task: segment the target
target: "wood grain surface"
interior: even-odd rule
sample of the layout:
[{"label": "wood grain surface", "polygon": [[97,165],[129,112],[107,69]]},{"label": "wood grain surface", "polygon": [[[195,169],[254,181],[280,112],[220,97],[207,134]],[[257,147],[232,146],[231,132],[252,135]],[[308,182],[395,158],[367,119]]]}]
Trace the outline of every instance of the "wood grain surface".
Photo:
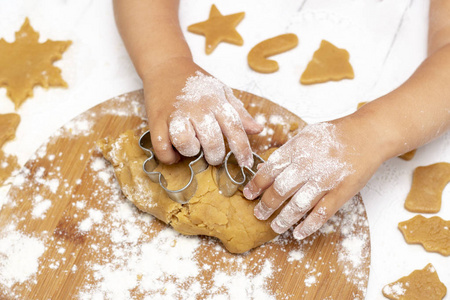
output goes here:
[{"label": "wood grain surface", "polygon": [[[115,246],[109,225],[118,206],[128,202],[121,193],[114,177],[106,177],[98,172],[106,172],[92,165],[102,157],[95,147],[95,141],[107,136],[116,137],[125,130],[138,128],[144,124],[143,91],[136,91],[109,100],[87,111],[57,131],[36,153],[26,164],[10,189],[7,201],[0,214],[0,228],[12,227],[27,235],[45,241],[45,250],[40,257],[37,272],[26,281],[17,283],[10,287],[0,286],[1,299],[69,299],[99,295],[105,298],[120,299],[100,290],[93,266],[109,263],[119,255],[111,251]],[[196,281],[200,281],[203,292],[194,298],[205,299],[218,293],[229,296],[226,290],[214,291],[212,277],[218,269],[231,275],[242,272],[251,280],[263,270],[265,260],[271,262],[272,276],[265,278],[267,291],[277,299],[363,299],[367,285],[370,261],[370,244],[368,223],[361,197],[357,195],[320,231],[301,242],[293,240],[289,232],[276,240],[242,255],[234,255],[226,252],[217,240],[206,237],[193,237],[202,243],[194,255],[195,264],[202,266],[199,274],[178,286],[178,299],[185,299],[191,284]],[[265,122],[265,133],[250,138],[252,147],[258,153],[270,147],[281,145],[306,124],[299,117],[266,99],[245,92],[235,91],[251,114]],[[151,241],[163,230],[167,230],[166,225],[134,209],[129,214],[144,231],[137,244]],[[92,224],[92,230],[81,230],[81,223],[88,218],[92,209],[102,212],[102,221]],[[156,300],[163,291],[148,292],[136,287],[130,290],[129,298],[142,299],[145,295]],[[43,214],[36,213],[36,206],[41,199],[51,200],[51,205]],[[361,240],[361,248],[348,248],[349,241]],[[163,260],[166,254],[161,250],[159,254]],[[133,257],[122,257],[125,263]]]}]

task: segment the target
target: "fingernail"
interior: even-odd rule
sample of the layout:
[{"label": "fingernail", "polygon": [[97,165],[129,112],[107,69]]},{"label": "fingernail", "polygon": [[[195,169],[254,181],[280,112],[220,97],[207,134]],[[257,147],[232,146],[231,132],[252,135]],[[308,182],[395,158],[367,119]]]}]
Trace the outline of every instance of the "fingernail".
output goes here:
[{"label": "fingernail", "polygon": [[255,217],[260,220],[266,220],[271,216],[274,211],[274,210],[266,205],[265,204],[265,203],[261,201],[255,206],[254,213]]},{"label": "fingernail", "polygon": [[244,160],[243,165],[244,166],[250,169],[251,169],[254,163],[253,156],[252,156],[248,157],[248,158]]},{"label": "fingernail", "polygon": [[276,233],[281,234],[287,231],[290,227],[290,225],[286,222],[284,218],[282,218],[279,216],[277,216],[271,223],[271,227]]},{"label": "fingernail", "polygon": [[308,236],[309,234],[304,231],[305,230],[299,229],[301,230],[294,230],[293,234],[294,238],[298,240],[302,240]]},{"label": "fingernail", "polygon": [[259,163],[257,166],[257,170],[258,170],[265,164],[263,163]]},{"label": "fingernail", "polygon": [[244,197],[250,200],[252,200],[253,199],[252,194],[249,188],[247,186],[245,187],[244,187],[243,191]]},{"label": "fingernail", "polygon": [[255,186],[253,182],[250,182],[244,187],[243,192],[244,195],[247,199],[252,200],[257,196],[253,193]]}]

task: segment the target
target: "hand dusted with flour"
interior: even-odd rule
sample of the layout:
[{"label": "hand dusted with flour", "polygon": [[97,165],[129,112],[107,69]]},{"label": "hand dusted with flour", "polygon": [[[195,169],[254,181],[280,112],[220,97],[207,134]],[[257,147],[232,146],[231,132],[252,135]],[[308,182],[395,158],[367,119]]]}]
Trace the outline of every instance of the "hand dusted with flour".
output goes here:
[{"label": "hand dusted with flour", "polygon": [[296,223],[310,210],[312,211],[294,231],[294,237],[302,239],[310,235],[321,227],[342,205],[359,191],[361,184],[355,185],[354,182],[362,183],[361,179],[368,179],[367,174],[372,174],[380,164],[380,159],[370,159],[370,152],[363,138],[355,135],[350,139],[342,134],[346,129],[348,125],[343,122],[336,121],[332,123],[321,123],[307,126],[302,131],[271,155],[268,160],[260,169],[244,190],[244,195],[250,199],[254,199],[267,189],[261,200],[255,208],[255,217],[266,221],[288,198],[292,197],[271,224],[272,229],[278,233],[283,233]]},{"label": "hand dusted with flour", "polygon": [[161,70],[155,73],[159,74],[145,84],[144,92],[146,100],[148,120],[155,153],[160,161],[166,164],[177,163],[180,154],[184,156],[195,156],[202,149],[209,164],[216,165],[222,163],[225,155],[224,135],[227,140],[230,148],[236,156],[240,165],[252,166],[253,158],[247,135],[260,132],[262,128],[250,115],[245,109],[241,101],[235,97],[231,89],[215,78],[209,75],[189,59],[180,59],[161,66]]},{"label": "hand dusted with flour", "polygon": [[[243,123],[240,119],[246,119],[247,124],[256,125],[252,118],[245,109],[242,103],[234,95],[232,90],[214,77],[206,75],[200,71],[196,71],[194,76],[188,78],[180,96],[176,97],[175,109],[170,116],[169,131],[170,139],[179,152],[185,156],[195,156],[202,146],[207,162],[212,165],[222,164],[225,154],[224,134],[227,139],[231,150],[235,155],[240,165],[250,167],[253,163],[252,153]],[[258,125],[252,128],[259,129]]]}]

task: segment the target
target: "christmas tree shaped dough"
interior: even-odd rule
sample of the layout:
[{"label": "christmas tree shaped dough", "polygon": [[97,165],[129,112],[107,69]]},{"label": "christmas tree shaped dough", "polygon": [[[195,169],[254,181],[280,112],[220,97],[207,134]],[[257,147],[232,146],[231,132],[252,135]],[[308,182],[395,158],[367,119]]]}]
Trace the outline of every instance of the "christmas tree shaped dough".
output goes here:
[{"label": "christmas tree shaped dough", "polygon": [[205,36],[205,50],[206,54],[211,54],[220,42],[225,42],[241,46],[243,44],[243,40],[241,36],[235,28],[245,16],[244,12],[228,15],[222,15],[215,5],[213,4],[210,11],[209,19],[205,21],[188,26],[188,31]]},{"label": "christmas tree shaped dough", "polygon": [[403,277],[396,281],[385,286],[382,291],[384,296],[392,300],[441,300],[445,295],[447,290],[444,284],[440,281],[437,273],[432,264],[428,264],[423,270],[416,270],[407,276]]},{"label": "christmas tree shaped dough", "polygon": [[354,79],[354,72],[349,60],[349,53],[344,49],[340,49],[327,41],[322,40],[320,47],[314,54],[312,60],[308,63],[307,67],[301,76],[300,82],[306,85],[326,82],[331,80],[336,81],[344,79]]},{"label": "christmas tree shaped dough", "polygon": [[8,96],[15,104],[17,110],[25,100],[33,95],[33,87],[39,85],[45,88],[52,87],[67,87],[67,83],[61,78],[61,70],[53,65],[53,62],[61,59],[62,55],[72,42],[70,41],[54,41],[48,40],[43,43],[38,43],[39,35],[31,26],[27,17],[20,30],[15,35],[15,42],[11,43],[6,42],[4,39],[0,39],[0,87],[6,87]]},{"label": "christmas tree shaped dough", "polygon": [[[116,140],[105,140],[99,142],[99,146],[105,158],[113,165],[116,177],[125,196],[141,210],[149,213],[165,223],[171,226],[180,233],[188,235],[204,235],[216,237],[221,240],[225,247],[232,253],[242,253],[273,239],[276,235],[270,227],[270,221],[260,221],[254,217],[253,211],[257,201],[247,201],[239,191],[231,197],[226,197],[220,194],[215,181],[216,167],[209,166],[207,170],[197,174],[198,188],[192,199],[185,205],[172,201],[158,184],[152,182],[142,170],[142,164],[147,157],[138,145],[139,132],[136,134],[132,131],[127,131]],[[154,170],[163,173],[171,190],[185,185],[190,172],[187,166],[189,159],[174,165],[160,165]]]},{"label": "christmas tree shaped dough", "polygon": [[411,212],[430,213],[435,213],[439,212],[441,205],[442,193],[445,187],[450,181],[450,163],[441,162],[443,163],[438,163],[427,166],[417,167],[414,171],[412,185],[405,202],[405,208]]},{"label": "christmas tree shaped dough", "polygon": [[420,215],[417,215],[411,219],[398,224],[398,227],[404,236],[407,243],[412,244],[422,244],[426,251],[439,253],[446,256],[450,255],[450,221],[446,221],[437,216],[429,218],[428,219]]}]

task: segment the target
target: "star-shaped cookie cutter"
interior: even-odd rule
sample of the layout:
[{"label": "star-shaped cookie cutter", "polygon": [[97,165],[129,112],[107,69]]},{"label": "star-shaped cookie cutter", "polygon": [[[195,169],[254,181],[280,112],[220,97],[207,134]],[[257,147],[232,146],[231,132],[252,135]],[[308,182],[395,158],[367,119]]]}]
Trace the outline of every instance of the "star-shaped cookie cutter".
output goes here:
[{"label": "star-shaped cookie cutter", "polygon": [[[166,180],[160,172],[154,171],[159,163],[152,150],[152,145],[150,131],[146,131],[139,139],[139,146],[148,157],[143,164],[143,170],[148,176],[153,183],[158,183],[172,200],[182,204],[187,204],[197,190],[198,183],[195,176],[208,168],[208,164],[205,159],[204,155],[202,151],[196,156],[194,160],[189,163],[189,168],[191,172],[189,180],[185,186],[176,190],[167,189],[168,184]],[[224,162],[217,171],[216,175],[216,179],[219,190],[224,196],[229,197],[235,194],[237,190],[246,184],[256,173],[258,164],[266,162],[258,155],[253,153],[254,162],[251,168],[247,167],[239,167],[234,154],[230,151],[226,156]],[[237,165],[237,172],[232,176],[230,165]]]}]

